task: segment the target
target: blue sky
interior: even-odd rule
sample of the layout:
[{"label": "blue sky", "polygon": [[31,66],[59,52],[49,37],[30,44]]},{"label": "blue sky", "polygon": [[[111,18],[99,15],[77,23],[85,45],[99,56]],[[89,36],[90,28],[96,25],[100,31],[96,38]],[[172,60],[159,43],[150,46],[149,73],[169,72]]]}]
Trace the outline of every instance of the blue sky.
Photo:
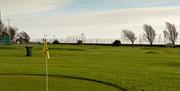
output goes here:
[{"label": "blue sky", "polygon": [[116,9],[133,8],[138,8],[155,7],[166,7],[175,6],[179,6],[179,4],[180,0],[70,0],[69,3],[66,4],[62,6],[58,6],[52,10],[46,11],[39,14],[44,15],[42,14],[47,15],[72,15],[76,14],[75,15],[83,13],[98,11],[104,11]]},{"label": "blue sky", "polygon": [[48,16],[55,15],[55,16],[60,15],[75,15],[92,12],[97,12],[114,10],[119,9],[134,8],[138,8],[157,7],[165,7],[180,6],[180,0],[1,0],[1,7],[3,11],[6,15],[20,15],[24,14],[39,15],[44,15]]},{"label": "blue sky", "polygon": [[46,34],[49,38],[53,38],[54,34],[58,38],[65,38],[69,35],[77,35],[83,33],[90,38],[99,38],[97,37],[106,38],[118,38],[122,35],[121,31],[124,29],[128,29],[134,31],[139,37],[143,32],[143,27],[142,29],[143,24],[151,24],[156,30],[158,34],[162,34],[163,30],[165,30],[164,26],[166,21],[175,24],[180,33],[180,0],[0,0],[2,1],[1,5],[1,9],[3,13],[3,20],[7,25],[7,19],[10,19],[10,24],[19,28],[19,31],[25,31],[29,33],[32,38],[42,38]]}]

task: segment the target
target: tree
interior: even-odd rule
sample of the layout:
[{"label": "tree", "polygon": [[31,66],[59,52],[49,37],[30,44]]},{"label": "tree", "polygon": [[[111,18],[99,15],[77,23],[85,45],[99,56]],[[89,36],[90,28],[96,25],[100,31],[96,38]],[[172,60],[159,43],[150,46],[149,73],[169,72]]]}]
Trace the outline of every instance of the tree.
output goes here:
[{"label": "tree", "polygon": [[130,40],[133,45],[134,43],[134,42],[137,38],[135,35],[135,33],[129,30],[123,30],[123,34],[126,39]]},{"label": "tree", "polygon": [[2,34],[1,32],[1,37],[5,36],[9,36],[8,29],[7,27],[3,27]]},{"label": "tree", "polygon": [[2,21],[0,19],[0,37],[2,37],[3,32],[5,29],[5,27]]},{"label": "tree", "polygon": [[2,38],[4,36],[8,35],[9,36],[8,32],[8,28],[4,25],[2,21],[0,19],[0,38]]},{"label": "tree", "polygon": [[3,40],[3,38],[8,37],[9,41],[11,41],[11,43],[14,41],[16,33],[18,29],[14,27],[10,26],[5,26],[7,25],[3,24],[2,20],[0,20],[0,40]]},{"label": "tree", "polygon": [[151,25],[144,24],[143,29],[144,27],[145,34],[144,32],[144,37],[148,40],[151,46],[153,45],[153,41],[154,41],[156,35],[155,31],[152,27]]},{"label": "tree", "polygon": [[167,30],[163,31],[164,35],[165,36],[170,40],[173,45],[174,48],[175,46],[175,40],[176,42],[178,35],[178,31],[177,33],[175,25],[168,22],[166,22],[166,29]]},{"label": "tree", "polygon": [[17,36],[18,37],[17,40],[20,40],[22,42],[29,43],[30,37],[27,33],[23,31],[23,32],[18,33]]},{"label": "tree", "polygon": [[0,19],[0,37],[8,35],[10,37],[11,37],[12,42],[16,34],[17,28],[9,26],[8,27],[4,25],[2,21]]},{"label": "tree", "polygon": [[9,26],[8,31],[11,38],[12,43],[13,42],[17,31],[18,29],[14,27]]}]

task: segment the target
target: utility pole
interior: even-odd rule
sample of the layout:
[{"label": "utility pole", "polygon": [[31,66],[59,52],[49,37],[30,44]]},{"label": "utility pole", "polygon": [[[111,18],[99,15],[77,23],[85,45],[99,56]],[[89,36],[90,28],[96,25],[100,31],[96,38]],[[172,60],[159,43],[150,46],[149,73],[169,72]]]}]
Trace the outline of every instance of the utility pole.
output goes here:
[{"label": "utility pole", "polygon": [[53,36],[53,37],[55,41],[55,33]]},{"label": "utility pole", "polygon": [[0,0],[0,22],[1,20],[1,16],[2,18],[1,13],[2,5],[2,1]]},{"label": "utility pole", "polygon": [[8,24],[8,28],[10,25],[10,19],[7,19]]},{"label": "utility pole", "polygon": [[10,29],[10,19],[7,19],[8,24],[7,28]]},{"label": "utility pole", "polygon": [[3,4],[2,0],[0,0],[0,22],[2,19],[2,9],[3,5],[2,2]]}]

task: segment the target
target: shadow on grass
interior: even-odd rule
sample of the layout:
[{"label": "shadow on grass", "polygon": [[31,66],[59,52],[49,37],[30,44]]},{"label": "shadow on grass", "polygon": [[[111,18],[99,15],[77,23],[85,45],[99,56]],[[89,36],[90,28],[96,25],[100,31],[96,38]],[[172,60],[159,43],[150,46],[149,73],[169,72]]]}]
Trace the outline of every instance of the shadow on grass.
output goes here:
[{"label": "shadow on grass", "polygon": [[[55,77],[59,77],[72,79],[76,79],[88,81],[94,82],[102,84],[116,88],[120,90],[121,91],[128,91],[126,89],[122,87],[112,83],[99,80],[92,79],[88,78],[76,77],[72,76],[60,75],[49,75],[47,76]],[[9,75],[14,76],[12,75],[16,76],[14,75],[19,76],[44,76],[46,75],[38,74],[0,74],[1,75]]]},{"label": "shadow on grass", "polygon": [[[85,49],[73,48],[47,48],[50,50],[60,50],[73,51],[87,51]],[[39,50],[42,50],[42,48],[39,48]]]},{"label": "shadow on grass", "polygon": [[164,65],[172,67],[180,67],[180,61],[179,63],[177,62],[172,62],[168,63],[162,63],[158,65]]},{"label": "shadow on grass", "polygon": [[145,48],[141,48],[139,49],[146,50],[164,50],[163,47],[143,47]]},{"label": "shadow on grass", "polygon": [[0,49],[17,49],[17,48],[10,46],[3,46],[5,47],[1,46]]},{"label": "shadow on grass", "polygon": [[157,67],[161,66],[174,67],[180,67],[180,62],[172,62],[166,63],[168,62],[164,62],[162,63],[152,63],[149,65],[154,66],[159,66]]},{"label": "shadow on grass", "polygon": [[157,54],[157,52],[153,51],[148,51],[145,53],[150,54]]},{"label": "shadow on grass", "polygon": [[166,65],[177,67],[180,67],[180,63],[170,63]]}]

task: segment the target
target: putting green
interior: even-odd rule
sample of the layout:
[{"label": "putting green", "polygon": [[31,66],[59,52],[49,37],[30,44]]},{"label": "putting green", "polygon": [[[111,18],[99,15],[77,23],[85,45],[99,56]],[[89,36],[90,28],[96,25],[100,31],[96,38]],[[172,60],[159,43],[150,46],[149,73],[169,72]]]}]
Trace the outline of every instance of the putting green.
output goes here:
[{"label": "putting green", "polygon": [[[119,89],[111,86],[100,83],[95,82],[91,81],[84,80],[71,78],[57,77],[53,76],[49,76],[49,91],[81,91],[85,91],[91,89],[91,91],[119,91]],[[45,76],[41,76],[25,75],[0,75],[0,91],[45,91]]]}]

